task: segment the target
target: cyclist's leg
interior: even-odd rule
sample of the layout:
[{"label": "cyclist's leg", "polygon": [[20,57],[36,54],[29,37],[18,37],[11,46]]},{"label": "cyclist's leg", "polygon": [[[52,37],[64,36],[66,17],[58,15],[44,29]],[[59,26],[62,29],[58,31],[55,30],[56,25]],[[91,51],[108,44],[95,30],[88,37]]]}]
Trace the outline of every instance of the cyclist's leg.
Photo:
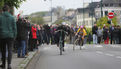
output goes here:
[{"label": "cyclist's leg", "polygon": [[58,48],[59,46],[59,42],[60,38],[56,36],[56,42]]},{"label": "cyclist's leg", "polygon": [[83,47],[84,43],[84,39],[81,38],[81,44]]},{"label": "cyclist's leg", "polygon": [[81,45],[81,37],[79,37],[79,45]]}]

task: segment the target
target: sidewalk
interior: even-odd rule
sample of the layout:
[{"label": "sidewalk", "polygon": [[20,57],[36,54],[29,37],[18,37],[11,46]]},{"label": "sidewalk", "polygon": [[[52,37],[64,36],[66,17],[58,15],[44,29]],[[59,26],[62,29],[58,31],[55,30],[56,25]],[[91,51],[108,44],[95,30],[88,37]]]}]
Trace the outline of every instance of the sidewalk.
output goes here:
[{"label": "sidewalk", "polygon": [[[12,61],[12,69],[25,69],[27,65],[38,51],[36,50],[37,51],[29,52],[29,56],[26,58],[17,58],[17,53],[13,53],[13,54],[12,58],[13,56]],[[0,59],[0,63],[1,65],[1,61]],[[0,67],[0,69],[1,69],[1,68]]]}]

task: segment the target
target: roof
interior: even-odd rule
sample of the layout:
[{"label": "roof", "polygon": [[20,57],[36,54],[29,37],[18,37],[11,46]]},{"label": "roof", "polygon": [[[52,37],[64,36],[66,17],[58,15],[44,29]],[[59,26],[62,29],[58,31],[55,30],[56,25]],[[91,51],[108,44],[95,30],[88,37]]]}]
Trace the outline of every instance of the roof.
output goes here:
[{"label": "roof", "polygon": [[85,13],[86,12],[89,12],[89,9],[87,8],[82,9],[84,8],[77,8],[78,13],[83,13],[83,9]]},{"label": "roof", "polygon": [[101,3],[99,2],[93,2],[89,4],[88,8],[95,8]]},{"label": "roof", "polygon": [[121,0],[103,0],[103,3],[121,3]]},{"label": "roof", "polygon": [[90,3],[86,8],[82,9],[84,8],[79,8],[76,10],[80,13],[84,13],[83,12],[84,9],[84,12],[92,12],[89,10],[93,10],[94,12],[94,10],[99,4],[99,2],[94,2]]}]

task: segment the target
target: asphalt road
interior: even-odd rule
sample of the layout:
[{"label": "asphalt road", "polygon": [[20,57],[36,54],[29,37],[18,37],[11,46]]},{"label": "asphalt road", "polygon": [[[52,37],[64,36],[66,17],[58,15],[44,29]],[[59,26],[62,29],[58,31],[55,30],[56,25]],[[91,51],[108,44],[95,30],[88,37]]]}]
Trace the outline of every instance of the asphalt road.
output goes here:
[{"label": "asphalt road", "polygon": [[73,52],[73,48],[72,46],[74,45],[71,45],[67,44],[65,48],[65,53],[64,51],[63,55],[59,55],[59,50],[57,46],[55,45],[43,45],[40,49],[40,53],[37,54],[39,55],[35,57],[37,58],[33,58],[34,60],[28,65],[27,69],[121,69],[121,45],[84,45],[81,51],[77,45],[75,52],[74,50]]}]

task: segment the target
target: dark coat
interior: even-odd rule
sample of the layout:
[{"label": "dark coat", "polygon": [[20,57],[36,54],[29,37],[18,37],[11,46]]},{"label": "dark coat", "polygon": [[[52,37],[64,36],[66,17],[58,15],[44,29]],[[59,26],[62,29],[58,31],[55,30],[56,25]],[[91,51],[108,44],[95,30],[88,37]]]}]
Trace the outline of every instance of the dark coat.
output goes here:
[{"label": "dark coat", "polygon": [[92,33],[97,35],[98,27],[96,26],[95,25],[92,29]]},{"label": "dark coat", "polygon": [[113,31],[113,37],[116,38],[118,37],[119,38],[118,34],[119,36],[119,30],[115,28]]},{"label": "dark coat", "polygon": [[70,28],[70,35],[71,37],[75,35],[74,32],[74,28]]},{"label": "dark coat", "polygon": [[14,17],[8,12],[3,12],[0,16],[0,38],[15,38],[17,34],[16,22]]},{"label": "dark coat", "polygon": [[119,41],[121,45],[121,29],[120,27],[119,34]]},{"label": "dark coat", "polygon": [[[59,32],[56,32],[56,39],[58,43],[61,35],[61,32],[58,30],[63,30],[62,33],[62,40],[66,39],[65,38],[65,35],[68,35],[69,31],[70,32],[68,28],[66,26],[62,25],[61,25],[55,30]],[[65,32],[64,33],[64,31],[65,31]],[[65,33],[66,32],[68,33]]]},{"label": "dark coat", "polygon": [[18,20],[17,23],[17,29],[18,33],[17,36],[17,40],[24,40],[28,39],[28,33],[30,26],[30,24],[26,23],[21,20]]},{"label": "dark coat", "polygon": [[103,39],[106,40],[107,38],[108,36],[109,38],[109,34],[108,29],[104,29],[103,32]]},{"label": "dark coat", "polygon": [[45,31],[46,34],[49,35],[52,33],[50,32],[51,30],[49,26],[47,25],[42,26],[44,27]]}]

